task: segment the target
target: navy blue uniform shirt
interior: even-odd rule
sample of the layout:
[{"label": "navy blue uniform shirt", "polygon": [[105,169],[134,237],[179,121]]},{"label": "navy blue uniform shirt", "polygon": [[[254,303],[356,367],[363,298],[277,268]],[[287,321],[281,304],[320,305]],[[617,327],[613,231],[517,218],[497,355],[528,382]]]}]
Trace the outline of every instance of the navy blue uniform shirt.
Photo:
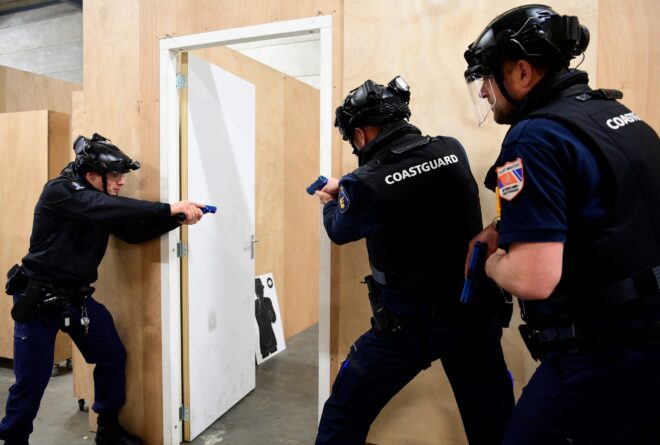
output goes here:
[{"label": "navy blue uniform shirt", "polygon": [[359,182],[353,174],[349,173],[341,178],[339,184],[340,188],[337,200],[330,201],[325,204],[323,209],[324,219],[324,225],[330,239],[337,244],[344,244],[364,238],[376,228],[378,223],[378,217],[373,196],[371,190]]},{"label": "navy blue uniform shirt", "polygon": [[504,140],[501,153],[496,164],[502,216],[500,235],[500,246],[506,248],[510,243],[527,242],[566,242],[572,232],[602,220],[605,215],[605,189],[601,165],[590,149],[560,122],[544,118],[523,120],[511,129]]},{"label": "navy blue uniform shirt", "polygon": [[112,196],[97,190],[81,178],[74,180],[66,176],[60,176],[46,183],[35,208],[29,252],[22,260],[27,277],[43,282],[71,288],[92,284],[97,278],[97,269],[105,253],[110,233],[129,243],[137,243],[156,237],[180,226],[170,215],[170,204],[146,201],[119,196]]}]

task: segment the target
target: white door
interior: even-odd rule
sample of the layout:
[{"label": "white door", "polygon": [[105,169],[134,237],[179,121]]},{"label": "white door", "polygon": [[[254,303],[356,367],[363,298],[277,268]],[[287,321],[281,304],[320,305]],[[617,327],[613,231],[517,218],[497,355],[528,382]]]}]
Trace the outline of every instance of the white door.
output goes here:
[{"label": "white door", "polygon": [[189,352],[188,364],[190,440],[198,435],[255,387],[254,310],[254,258],[252,240],[255,228],[255,91],[254,85],[194,56],[189,56],[188,68],[188,196],[191,200],[218,206],[217,214],[207,214],[201,223],[188,229],[188,317],[189,335],[186,341]]}]

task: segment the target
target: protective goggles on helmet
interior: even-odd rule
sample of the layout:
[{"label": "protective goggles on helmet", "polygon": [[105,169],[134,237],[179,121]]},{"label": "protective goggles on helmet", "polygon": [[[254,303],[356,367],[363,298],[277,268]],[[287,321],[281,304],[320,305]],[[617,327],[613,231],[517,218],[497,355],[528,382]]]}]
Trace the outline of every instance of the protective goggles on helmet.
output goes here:
[{"label": "protective goggles on helmet", "polygon": [[[571,60],[576,56],[584,53],[589,43],[589,34],[587,28],[581,25],[575,16],[560,16],[548,6],[535,4],[517,7],[503,13],[490,22],[474,42],[470,44],[464,56],[469,66],[464,73],[480,126],[494,104],[494,99],[492,82],[496,80],[504,97],[512,101],[507,92],[502,88],[500,66],[503,59],[535,58],[542,61],[551,69],[567,68]],[[499,76],[494,79],[490,75]]]}]

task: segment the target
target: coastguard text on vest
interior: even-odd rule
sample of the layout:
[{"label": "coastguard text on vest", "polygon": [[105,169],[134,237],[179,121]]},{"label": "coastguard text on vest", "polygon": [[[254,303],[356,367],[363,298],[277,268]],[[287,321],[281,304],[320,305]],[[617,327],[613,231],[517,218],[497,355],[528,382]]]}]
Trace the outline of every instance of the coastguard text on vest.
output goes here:
[{"label": "coastguard text on vest", "polygon": [[385,177],[385,182],[390,185],[408,178],[431,171],[446,165],[458,163],[457,155],[453,155],[446,156],[415,165],[403,170],[390,174]]},{"label": "coastguard text on vest", "polygon": [[606,123],[609,127],[615,130],[626,125],[630,123],[636,122],[641,120],[634,112],[630,112],[607,120]]}]

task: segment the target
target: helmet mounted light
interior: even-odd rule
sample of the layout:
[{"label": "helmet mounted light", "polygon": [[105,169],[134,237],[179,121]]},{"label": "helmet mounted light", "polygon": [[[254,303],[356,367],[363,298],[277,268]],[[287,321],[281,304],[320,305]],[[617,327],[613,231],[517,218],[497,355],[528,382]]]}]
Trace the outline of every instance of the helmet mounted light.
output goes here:
[{"label": "helmet mounted light", "polygon": [[350,141],[354,149],[353,140],[355,128],[364,125],[382,125],[388,122],[410,118],[411,113],[408,106],[410,99],[410,87],[401,76],[396,76],[385,86],[369,80],[349,92],[342,105],[336,109],[334,126],[338,128],[344,140]]},{"label": "helmet mounted light", "polygon": [[79,136],[74,143],[73,147],[76,157],[75,163],[76,169],[81,173],[90,172],[94,172],[104,175],[110,172],[121,173],[126,173],[140,168],[140,163],[133,160],[123,152],[108,139],[95,132],[90,139],[83,136]]}]

